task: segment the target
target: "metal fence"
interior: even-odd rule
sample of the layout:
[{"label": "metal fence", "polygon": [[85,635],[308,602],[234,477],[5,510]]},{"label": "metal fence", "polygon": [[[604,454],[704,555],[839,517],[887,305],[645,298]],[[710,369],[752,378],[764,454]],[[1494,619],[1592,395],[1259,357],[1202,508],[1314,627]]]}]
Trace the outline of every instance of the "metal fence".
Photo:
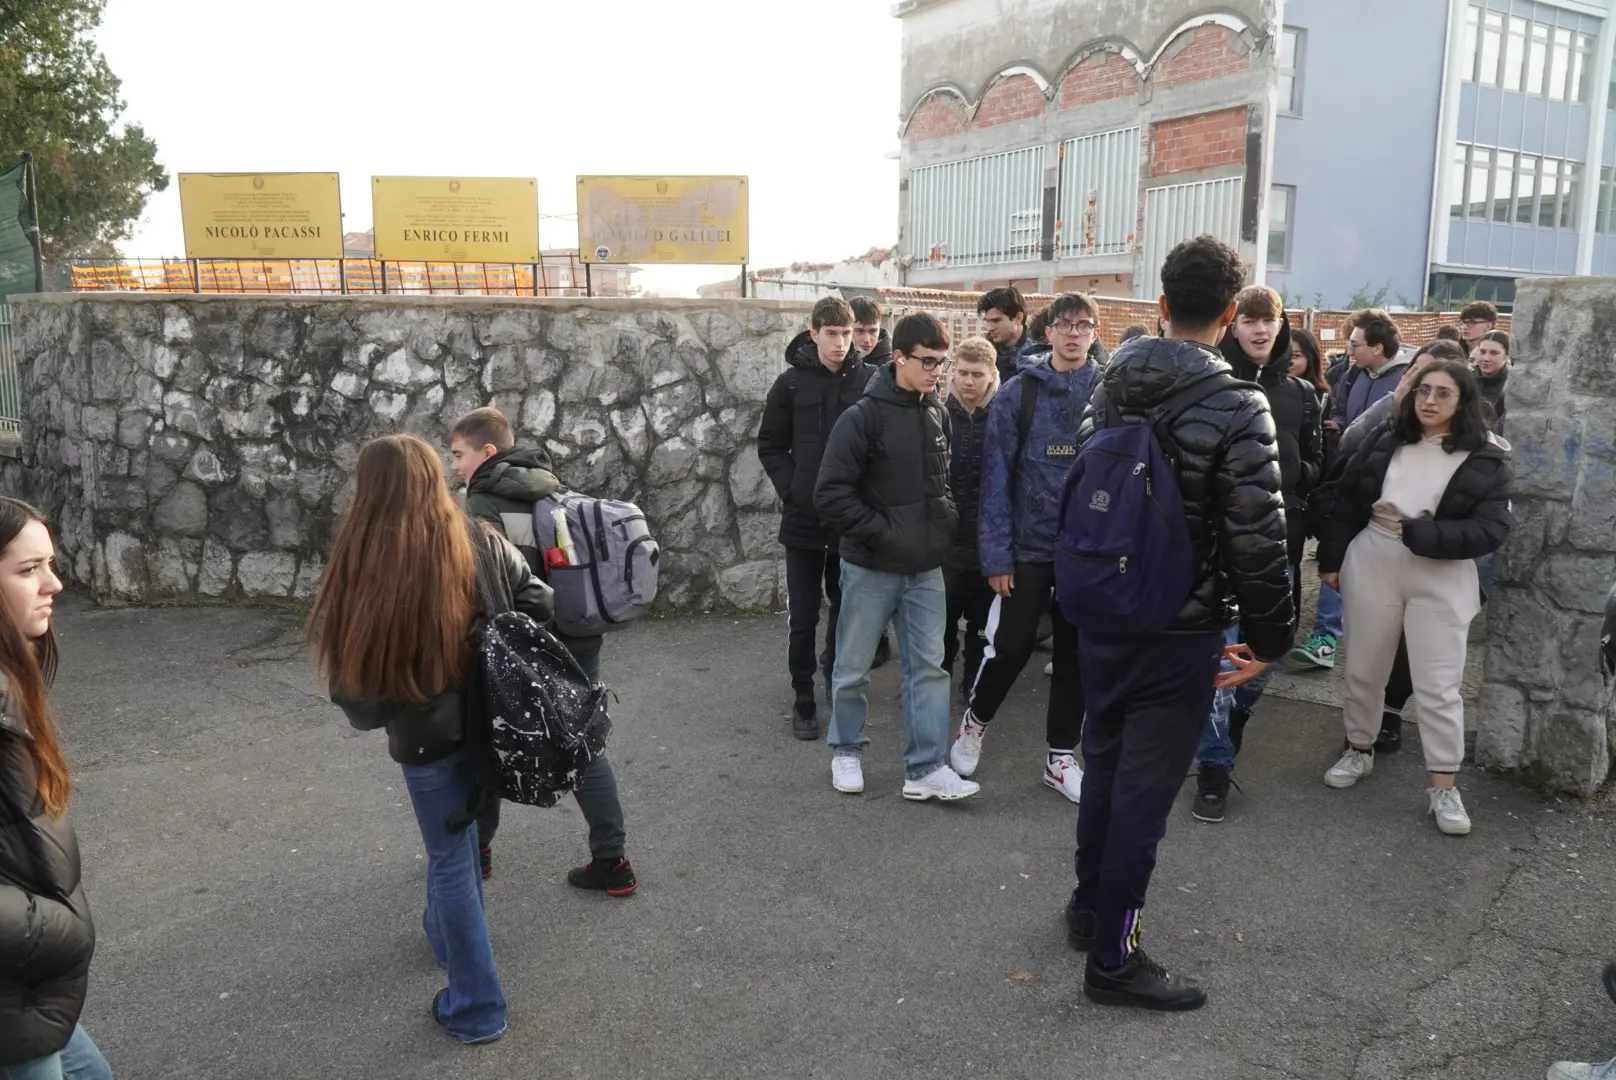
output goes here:
[{"label": "metal fence", "polygon": [[1144,222],[1144,263],[1148,277],[1143,291],[1147,297],[1160,294],[1160,268],[1169,252],[1181,241],[1209,233],[1234,246],[1239,245],[1242,211],[1243,181],[1238,177],[1152,188],[1146,190]]},{"label": "metal fence", "polygon": [[76,263],[70,269],[70,284],[74,291],[124,291],[189,293],[354,294],[544,296],[625,295],[630,277],[623,267],[607,266],[591,269],[571,255],[561,258],[549,257],[539,264],[399,262],[363,258],[288,260],[248,260],[131,259]]},{"label": "metal fence", "polygon": [[1088,256],[1106,254],[1125,254],[1133,250],[1138,217],[1139,164],[1141,128],[1131,127],[1068,140],[1061,145],[1058,252],[1063,256]]},{"label": "metal fence", "polygon": [[1038,259],[1041,247],[1044,161],[1043,147],[1035,147],[915,169],[910,174],[909,203],[911,246],[917,257],[938,266],[1012,262]]},{"label": "metal fence", "polygon": [[0,444],[14,444],[20,441],[22,429],[22,403],[18,360],[12,332],[12,310],[9,304],[0,303]]}]

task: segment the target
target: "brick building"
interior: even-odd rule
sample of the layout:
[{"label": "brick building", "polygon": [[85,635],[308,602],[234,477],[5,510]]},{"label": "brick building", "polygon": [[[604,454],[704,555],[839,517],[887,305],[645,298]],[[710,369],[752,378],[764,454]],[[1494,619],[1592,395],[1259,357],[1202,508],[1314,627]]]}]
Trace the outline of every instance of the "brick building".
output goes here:
[{"label": "brick building", "polygon": [[909,286],[971,289],[1006,282],[1042,292],[1076,288],[1116,295],[1155,296],[1160,259],[1179,239],[1209,231],[1235,244],[1255,271],[1299,304],[1342,305],[1354,294],[1379,295],[1385,304],[1488,298],[1509,306],[1518,275],[1616,271],[1616,140],[1605,140],[1614,0],[1352,0],[899,0],[893,11],[903,22],[900,245]]}]

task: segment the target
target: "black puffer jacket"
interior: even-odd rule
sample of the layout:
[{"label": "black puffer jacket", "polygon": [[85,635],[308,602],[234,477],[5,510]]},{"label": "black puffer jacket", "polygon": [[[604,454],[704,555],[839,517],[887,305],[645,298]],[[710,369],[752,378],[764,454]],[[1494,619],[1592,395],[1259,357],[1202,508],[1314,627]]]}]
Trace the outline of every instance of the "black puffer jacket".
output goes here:
[{"label": "black puffer jacket", "polygon": [[[1287,568],[1287,537],[1274,424],[1267,400],[1257,391],[1239,386],[1219,389],[1186,411],[1172,429],[1179,459],[1179,484],[1186,520],[1199,562],[1196,586],[1169,632],[1219,633],[1239,619],[1242,639],[1260,659],[1271,661],[1284,656],[1293,642],[1293,603]],[[1181,389],[1231,370],[1213,349],[1192,342],[1148,337],[1122,344],[1112,358],[1077,433],[1080,445],[1106,424],[1107,402],[1114,402],[1126,422],[1138,422]]]},{"label": "black puffer jacket", "polygon": [[[463,687],[452,687],[424,704],[354,699],[333,684],[330,690],[330,699],[340,707],[354,728],[367,731],[386,727],[390,757],[399,764],[421,765],[445,758],[461,748],[465,741],[463,710]],[[489,537],[511,589],[514,610],[523,611],[543,626],[553,616],[553,593],[549,586],[533,576],[520,552],[504,537]],[[471,641],[468,627],[467,649]]]},{"label": "black puffer jacket", "polygon": [[874,369],[852,349],[838,372],[832,372],[819,360],[818,348],[806,330],[789,343],[786,354],[788,369],[779,375],[767,395],[757,441],[758,456],[784,506],[778,538],[784,546],[829,551],[835,547],[836,536],[821,520],[815,505],[814,492],[827,439],[840,416],[863,396]]},{"label": "black puffer jacket", "polygon": [[988,422],[990,397],[972,413],[957,397],[951,394],[946,401],[951,429],[949,472],[949,490],[958,518],[958,530],[955,546],[949,558],[949,565],[972,573],[979,571],[978,520],[984,441]]},{"label": "black puffer jacket", "polygon": [[96,935],[81,883],[79,852],[74,832],[66,820],[49,816],[37,795],[37,776],[28,744],[30,738],[6,685],[0,680],[0,1069],[57,1053],[67,1044],[82,1011]]},{"label": "black puffer jacket", "polygon": [[1321,432],[1321,415],[1317,392],[1302,379],[1290,374],[1292,354],[1288,319],[1282,318],[1268,363],[1260,366],[1250,358],[1232,332],[1226,332],[1219,348],[1237,378],[1261,384],[1268,399],[1277,434],[1282,487],[1287,519],[1289,557],[1293,563],[1301,561],[1307,530],[1307,496],[1321,484],[1324,467],[1324,453]]},{"label": "black puffer jacket", "polygon": [[[1401,542],[1415,555],[1431,559],[1454,560],[1474,559],[1498,550],[1514,525],[1510,504],[1511,475],[1508,443],[1496,437],[1468,456],[1451,478],[1431,519],[1402,521]],[[1327,513],[1322,525],[1317,564],[1320,573],[1338,573],[1350,542],[1369,524],[1373,506],[1380,498],[1393,454],[1403,443],[1391,420],[1372,433],[1344,466],[1341,475],[1326,488]]]},{"label": "black puffer jacket", "polygon": [[952,549],[958,518],[948,492],[950,427],[948,414],[934,392],[924,395],[898,387],[893,365],[885,365],[873,376],[863,398],[838,421],[826,447],[815,494],[815,504],[823,520],[840,535],[840,557],[863,568],[901,574],[915,574],[942,567]]}]

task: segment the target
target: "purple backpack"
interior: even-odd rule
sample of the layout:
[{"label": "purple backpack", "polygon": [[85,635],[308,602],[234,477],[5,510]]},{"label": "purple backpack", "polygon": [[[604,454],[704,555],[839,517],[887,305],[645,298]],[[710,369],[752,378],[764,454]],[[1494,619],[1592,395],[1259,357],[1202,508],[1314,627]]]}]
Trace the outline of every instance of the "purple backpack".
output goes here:
[{"label": "purple backpack", "polygon": [[1084,443],[1066,479],[1062,497],[1056,555],[1056,595],[1066,619],[1083,631],[1101,632],[1109,636],[1150,636],[1167,630],[1182,609],[1196,582],[1197,560],[1183,511],[1173,426],[1185,411],[1222,389],[1256,386],[1222,374],[1198,381],[1174,394],[1149,414],[1145,423],[1127,423],[1108,398],[1106,424]]}]

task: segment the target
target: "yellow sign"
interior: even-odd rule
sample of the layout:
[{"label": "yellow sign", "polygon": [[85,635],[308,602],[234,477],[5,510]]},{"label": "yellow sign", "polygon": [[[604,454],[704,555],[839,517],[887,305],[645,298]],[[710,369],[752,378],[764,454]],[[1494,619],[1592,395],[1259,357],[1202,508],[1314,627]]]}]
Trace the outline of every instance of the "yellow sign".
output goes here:
[{"label": "yellow sign", "polygon": [[533,178],[422,177],[373,177],[372,189],[375,253],[380,260],[404,261],[534,263],[539,261],[537,185]]},{"label": "yellow sign", "polygon": [[298,259],[342,257],[342,225],[338,173],[182,173],[179,177],[182,216],[187,257],[203,259],[256,258]]},{"label": "yellow sign", "polygon": [[744,264],[748,262],[748,182],[745,176],[581,176],[577,179],[581,259],[591,263],[699,263]]}]

